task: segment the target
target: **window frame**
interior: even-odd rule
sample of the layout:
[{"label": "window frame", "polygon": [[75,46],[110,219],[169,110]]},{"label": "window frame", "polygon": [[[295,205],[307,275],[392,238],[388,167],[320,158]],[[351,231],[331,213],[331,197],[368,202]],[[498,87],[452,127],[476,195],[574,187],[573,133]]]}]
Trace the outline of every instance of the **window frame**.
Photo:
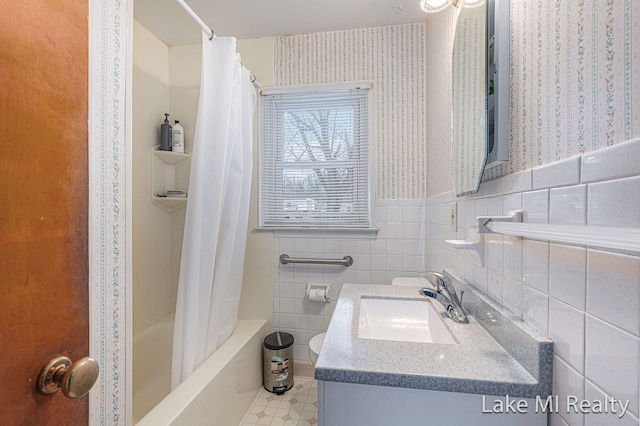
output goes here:
[{"label": "window frame", "polygon": [[[260,89],[260,99],[258,106],[258,230],[307,231],[320,231],[335,232],[350,231],[358,234],[376,232],[374,212],[375,212],[375,172],[374,168],[376,147],[374,130],[375,126],[374,121],[376,117],[374,109],[373,81],[354,81],[352,82],[319,84],[307,85],[273,86]],[[265,171],[263,161],[265,154],[264,122],[266,118],[264,114],[263,97],[270,95],[300,93],[305,96],[317,92],[351,89],[366,89],[367,120],[368,142],[367,190],[368,204],[367,214],[369,223],[365,226],[341,225],[331,223],[323,224],[306,224],[301,220],[297,222],[293,221],[291,225],[279,224],[266,224],[263,209],[264,196],[263,192],[264,176]],[[279,148],[273,148],[274,152]]]}]

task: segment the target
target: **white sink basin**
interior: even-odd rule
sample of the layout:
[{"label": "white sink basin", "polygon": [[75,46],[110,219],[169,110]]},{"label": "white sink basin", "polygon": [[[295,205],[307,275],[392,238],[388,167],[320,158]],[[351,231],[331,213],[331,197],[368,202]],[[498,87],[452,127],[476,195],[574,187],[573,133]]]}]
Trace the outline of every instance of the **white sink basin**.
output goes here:
[{"label": "white sink basin", "polygon": [[360,312],[357,337],[365,339],[370,339],[430,343],[454,344],[458,343],[444,323],[438,312],[428,299],[420,300],[384,299],[363,297],[360,301]]}]

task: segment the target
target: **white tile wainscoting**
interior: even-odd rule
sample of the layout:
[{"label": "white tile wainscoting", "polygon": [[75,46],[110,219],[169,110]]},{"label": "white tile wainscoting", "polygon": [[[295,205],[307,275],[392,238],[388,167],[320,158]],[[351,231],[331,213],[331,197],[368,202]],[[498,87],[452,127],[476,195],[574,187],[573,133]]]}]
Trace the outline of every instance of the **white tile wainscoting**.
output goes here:
[{"label": "white tile wainscoting", "polygon": [[[455,199],[452,191],[427,200],[427,269],[440,270],[446,267],[454,268],[469,281],[503,305],[505,309],[520,317],[550,336],[555,342],[554,394],[565,400],[567,395],[589,400],[602,399],[604,395],[629,402],[628,411],[621,419],[612,414],[576,413],[563,407],[549,418],[552,425],[637,425],[640,406],[640,256],[588,247],[490,234],[485,235],[484,268],[472,251],[450,249],[443,241],[447,239],[468,239],[468,228],[476,224],[476,216],[505,215],[512,209],[524,209],[524,222],[640,228],[640,139],[485,182],[477,195]],[[458,203],[458,232],[450,231],[450,203]]]},{"label": "white tile wainscoting", "polygon": [[[356,236],[352,233],[343,235],[320,233],[311,236],[307,233],[277,233],[274,242],[275,247],[274,266],[274,329],[294,334],[294,359],[296,363],[309,363],[308,342],[315,335],[327,330],[339,294],[344,283],[370,284],[389,284],[392,278],[398,276],[414,276],[425,269],[426,238],[425,200],[376,200],[375,225],[380,229],[376,236]],[[341,258],[347,255],[353,256],[354,263],[351,267],[296,264],[283,265],[279,263],[279,256],[284,253],[297,258]],[[307,283],[331,284],[330,303],[309,302],[306,297]]]}]

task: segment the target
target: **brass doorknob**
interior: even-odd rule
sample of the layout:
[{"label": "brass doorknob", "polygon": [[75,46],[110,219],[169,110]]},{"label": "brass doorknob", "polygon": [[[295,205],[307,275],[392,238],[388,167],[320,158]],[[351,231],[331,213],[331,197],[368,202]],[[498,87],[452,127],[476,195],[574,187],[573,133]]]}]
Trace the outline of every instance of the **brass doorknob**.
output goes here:
[{"label": "brass doorknob", "polygon": [[99,374],[99,367],[98,363],[95,359],[88,357],[83,358],[72,364],[70,359],[64,356],[56,356],[47,362],[42,368],[36,381],[36,387],[39,392],[43,394],[54,394],[61,390],[66,397],[73,398],[78,398],[83,396],[88,393],[95,383]]}]

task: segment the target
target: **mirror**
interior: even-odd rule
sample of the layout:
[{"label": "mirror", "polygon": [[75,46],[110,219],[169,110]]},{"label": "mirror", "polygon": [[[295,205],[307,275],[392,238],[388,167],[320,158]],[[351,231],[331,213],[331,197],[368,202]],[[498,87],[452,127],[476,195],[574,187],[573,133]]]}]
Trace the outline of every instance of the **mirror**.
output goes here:
[{"label": "mirror", "polygon": [[457,19],[452,59],[452,175],[455,190],[458,197],[474,193],[478,191],[484,169],[507,162],[509,153],[509,104],[510,100],[509,77],[509,0],[465,0]]},{"label": "mirror", "polygon": [[452,59],[452,176],[456,195],[461,196],[473,193],[478,191],[484,168],[487,150],[487,40],[487,4],[484,0],[471,7],[463,4],[457,19]]}]

